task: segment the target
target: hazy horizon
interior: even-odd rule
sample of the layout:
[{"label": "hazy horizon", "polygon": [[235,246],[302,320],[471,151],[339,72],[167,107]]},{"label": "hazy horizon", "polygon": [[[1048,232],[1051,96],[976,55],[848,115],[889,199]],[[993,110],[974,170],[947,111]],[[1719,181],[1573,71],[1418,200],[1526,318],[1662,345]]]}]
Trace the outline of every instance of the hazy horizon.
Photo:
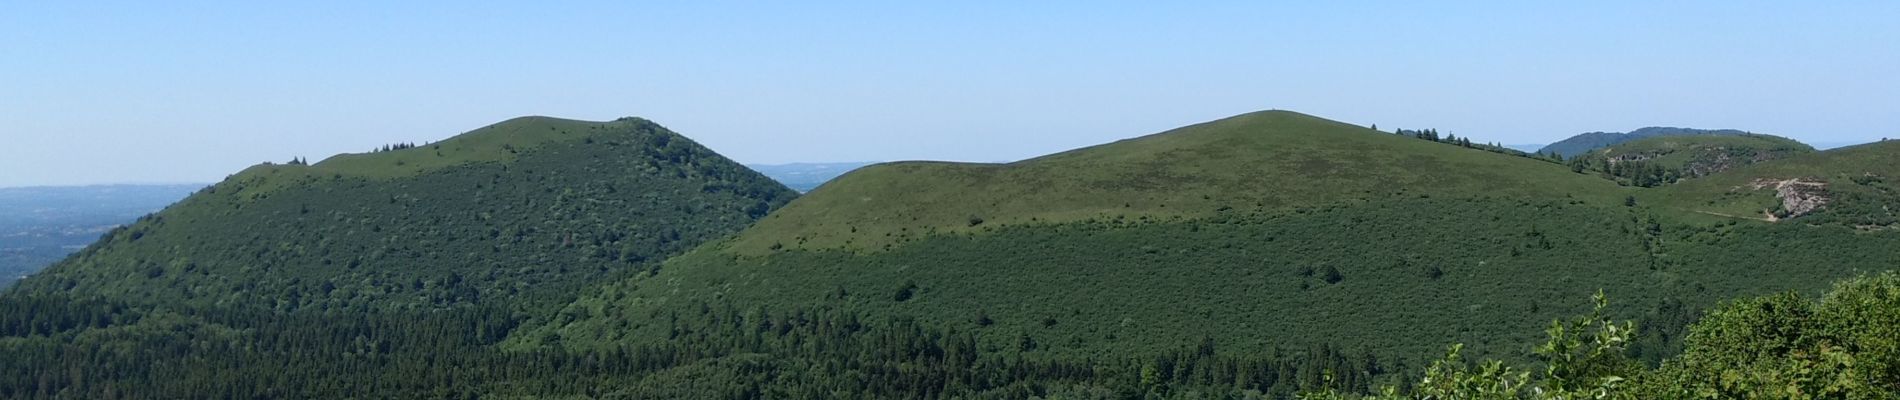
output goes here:
[{"label": "hazy horizon", "polygon": [[634,115],[654,120],[740,162],[755,164],[881,160],[1007,161],[1117,140],[1252,111],[1279,108],[1387,129],[1427,128],[1501,144],[1549,143],[1577,133],[1667,126],[1738,129],[1781,135],[1818,145],[1899,137],[1900,116],[1888,108],[1900,101],[1900,53],[1885,51],[1900,35],[1886,17],[1900,14],[1900,3],[1729,2],[1544,4],[1199,4],[763,5],[699,4],[643,7],[603,2],[468,6],[456,3],[257,4],[206,2],[179,4],[0,4],[0,51],[33,56],[0,59],[0,73],[21,78],[0,95],[7,116],[0,123],[0,187],[97,184],[214,182],[251,164],[365,151],[387,143],[433,141],[519,115],[547,115],[596,121]]},{"label": "hazy horizon", "polygon": [[[8,186],[0,185],[0,190],[9,189],[20,189],[74,187],[144,186],[165,186],[210,185],[222,180],[222,177],[218,179],[201,181],[157,182],[117,182],[58,184],[26,185]],[[908,160],[822,160],[818,161],[797,161],[777,163],[743,163],[751,167],[786,167],[809,166],[850,165],[864,165]],[[1839,142],[1804,142],[1819,150],[1830,150],[1836,148],[1869,143],[1880,140],[1876,138],[1863,141]],[[1501,146],[1527,152],[1533,152],[1535,147],[1545,146],[1550,143],[1502,143]],[[961,162],[975,162],[1004,163],[1022,160],[951,160]]]}]

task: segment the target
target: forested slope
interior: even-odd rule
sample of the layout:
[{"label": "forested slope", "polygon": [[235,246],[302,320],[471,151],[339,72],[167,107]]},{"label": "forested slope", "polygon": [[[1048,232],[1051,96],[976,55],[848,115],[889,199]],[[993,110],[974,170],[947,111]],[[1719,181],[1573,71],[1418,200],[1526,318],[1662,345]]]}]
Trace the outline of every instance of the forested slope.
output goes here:
[{"label": "forested slope", "polygon": [[90,247],[20,284],[21,292],[69,292],[171,306],[252,306],[284,311],[304,309],[439,308],[501,299],[512,304],[569,293],[588,281],[632,270],[643,270],[702,241],[728,235],[794,197],[795,193],[656,124],[637,119],[598,123],[532,117],[511,120],[428,145],[336,157],[317,163],[254,166],[136,223],[110,233]]},{"label": "forested slope", "polygon": [[1611,311],[1644,326],[1633,356],[1654,363],[1678,350],[1685,328],[1702,309],[1723,299],[1791,290],[1816,293],[1837,279],[1900,265],[1900,236],[1862,234],[1840,225],[1774,224],[1683,210],[1655,200],[1676,193],[1629,187],[1555,163],[1389,134],[1289,112],[1262,112],[1010,164],[895,163],[863,168],[809,194],[726,242],[712,244],[666,263],[659,275],[630,278],[591,290],[547,325],[526,327],[511,338],[512,348],[608,348],[700,330],[680,321],[710,309],[732,308],[759,318],[819,307],[972,333],[983,348],[1032,359],[1071,360],[1155,357],[1205,340],[1239,354],[1305,354],[1304,349],[1327,348],[1377,361],[1355,367],[1365,376],[1415,373],[1448,342],[1469,342],[1472,356],[1524,357],[1539,335],[1520,327],[1583,311],[1584,303],[1544,300],[1585,298],[1599,288],[1623,300]]}]

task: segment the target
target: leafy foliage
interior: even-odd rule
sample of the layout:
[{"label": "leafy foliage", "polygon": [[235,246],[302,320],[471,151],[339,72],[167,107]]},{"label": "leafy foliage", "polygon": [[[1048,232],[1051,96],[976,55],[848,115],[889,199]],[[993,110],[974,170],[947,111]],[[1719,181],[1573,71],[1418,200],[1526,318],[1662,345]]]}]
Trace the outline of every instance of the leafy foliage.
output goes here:
[{"label": "leafy foliage", "polygon": [[1845,281],[1818,301],[1811,301],[1796,292],[1730,302],[1714,310],[1691,330],[1684,355],[1665,364],[1646,384],[1652,392],[1671,398],[1696,399],[1751,398],[1798,399],[1821,398],[1874,399],[1900,397],[1900,275],[1889,273]]},{"label": "leafy foliage", "polygon": [[[1623,346],[1631,336],[1628,323],[1618,324],[1602,317],[1605,302],[1599,294],[1595,312],[1568,325],[1554,321],[1547,344],[1537,349],[1545,371],[1539,377],[1492,359],[1473,369],[1458,355],[1463,345],[1454,345],[1445,358],[1433,363],[1426,376],[1404,394],[1394,388],[1363,397],[1333,389],[1303,393],[1304,399],[1647,399],[1890,399],[1900,395],[1900,317],[1900,276],[1890,272],[1875,276],[1854,278],[1843,282],[1819,302],[1810,302],[1793,292],[1729,302],[1695,325],[1686,352],[1652,371],[1623,357]],[[1577,335],[1578,328],[1595,331],[1587,336]]]}]

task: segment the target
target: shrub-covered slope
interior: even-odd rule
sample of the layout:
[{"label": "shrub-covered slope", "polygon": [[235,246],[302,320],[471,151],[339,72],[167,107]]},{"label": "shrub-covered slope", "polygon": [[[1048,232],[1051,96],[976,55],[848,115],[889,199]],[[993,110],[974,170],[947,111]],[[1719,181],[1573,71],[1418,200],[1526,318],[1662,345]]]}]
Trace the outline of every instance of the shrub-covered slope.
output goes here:
[{"label": "shrub-covered slope", "polygon": [[1797,155],[1782,159],[1753,164],[1641,193],[1647,200],[1682,211],[1744,219],[1754,219],[1851,228],[1869,232],[1888,231],[1900,226],[1900,181],[1900,141],[1879,142]]},{"label": "shrub-covered slope", "polygon": [[[1515,329],[1579,311],[1580,303],[1546,300],[1583,298],[1599,287],[1622,299],[1620,313],[1660,329],[1679,329],[1693,310],[1723,298],[1782,289],[1814,290],[1841,276],[1900,264],[1900,256],[1881,249],[1900,244],[1893,235],[1859,236],[1848,230],[1760,224],[1704,226],[1680,224],[1636,209],[1495,199],[1403,199],[1325,208],[1279,216],[1245,215],[1176,221],[1114,219],[1000,228],[987,232],[934,235],[884,251],[863,254],[836,250],[786,251],[768,256],[744,256],[713,246],[673,260],[656,276],[634,278],[598,290],[562,312],[557,327],[523,332],[519,339],[577,347],[639,343],[674,332],[669,315],[721,304],[743,310],[830,307],[883,316],[905,316],[981,334],[991,348],[1018,349],[1026,339],[1030,355],[1108,358],[1157,354],[1210,338],[1230,350],[1256,354],[1326,345],[1373,352],[1388,359],[1430,356],[1452,341],[1470,343],[1478,354],[1519,354],[1538,332]],[[1656,336],[1640,350],[1653,358],[1668,353],[1672,337]],[[1821,254],[1848,254],[1824,266],[1807,263]]]},{"label": "shrub-covered slope", "polygon": [[258,307],[283,311],[303,309],[435,308],[495,301],[521,303],[560,297],[587,282],[629,270],[645,269],[700,242],[732,233],[796,196],[790,190],[652,122],[631,118],[608,122],[588,122],[536,117],[509,120],[432,144],[370,153],[340,155],[316,164],[258,165],[237,174],[137,223],[114,231],[72,257],[20,283],[18,292],[70,292],[175,307],[203,306]]},{"label": "shrub-covered slope", "polygon": [[1768,135],[1747,134],[1723,136],[1713,135],[1663,136],[1635,140],[1588,152],[1568,160],[1575,170],[1591,170],[1599,172],[1622,183],[1638,186],[1655,186],[1708,175],[1746,165],[1814,152],[1812,147],[1790,139]]},{"label": "shrub-covered slope", "polygon": [[1055,223],[1114,217],[1197,218],[1248,212],[1282,212],[1296,209],[1396,197],[1457,197],[1572,198],[1608,202],[1622,199],[1621,189],[1606,181],[1574,174],[1560,165],[1396,135],[1288,111],[1264,111],[1189,126],[1157,134],[1006,164],[907,162],[872,165],[844,175],[747,230],[731,247],[746,254],[761,254],[774,249],[829,249],[876,250],[938,232],[971,232],[1003,225]]}]

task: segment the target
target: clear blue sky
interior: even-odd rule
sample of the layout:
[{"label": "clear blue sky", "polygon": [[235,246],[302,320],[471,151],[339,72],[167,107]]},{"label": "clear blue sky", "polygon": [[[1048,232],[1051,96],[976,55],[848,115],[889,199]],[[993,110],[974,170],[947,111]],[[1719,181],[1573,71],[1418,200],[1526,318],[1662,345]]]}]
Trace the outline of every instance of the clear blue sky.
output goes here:
[{"label": "clear blue sky", "polygon": [[134,182],[212,182],[253,163],[363,151],[387,142],[435,140],[514,116],[535,114],[595,120],[635,115],[652,119],[747,163],[919,159],[986,161],[1009,160],[1130,137],[1253,110],[1288,109],[1360,124],[1428,128],[1504,143],[1543,143],[1585,131],[1621,131],[1652,125],[1747,129],[1827,143],[1900,135],[1900,1],[1462,2],[1458,5],[1339,1],[1198,3],[888,2],[810,4],[791,2],[628,5],[635,2],[13,2],[0,3],[0,186]]}]

